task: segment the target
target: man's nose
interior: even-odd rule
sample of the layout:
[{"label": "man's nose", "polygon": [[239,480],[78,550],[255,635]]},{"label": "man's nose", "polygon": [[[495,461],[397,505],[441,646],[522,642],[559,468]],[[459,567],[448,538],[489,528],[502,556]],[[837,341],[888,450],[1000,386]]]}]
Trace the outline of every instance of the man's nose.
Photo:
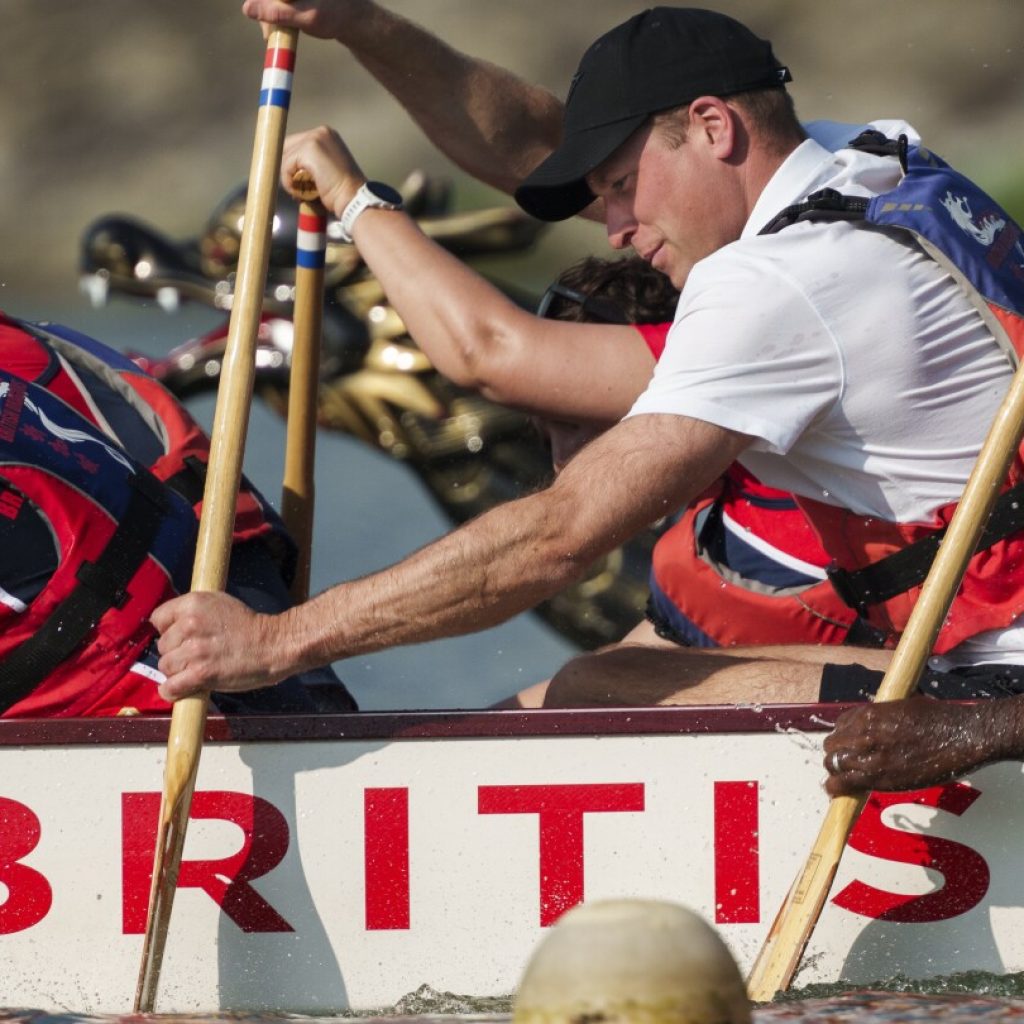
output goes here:
[{"label": "man's nose", "polygon": [[613,249],[620,250],[630,247],[638,226],[631,210],[614,209],[608,204],[606,215],[606,227],[609,243]]}]

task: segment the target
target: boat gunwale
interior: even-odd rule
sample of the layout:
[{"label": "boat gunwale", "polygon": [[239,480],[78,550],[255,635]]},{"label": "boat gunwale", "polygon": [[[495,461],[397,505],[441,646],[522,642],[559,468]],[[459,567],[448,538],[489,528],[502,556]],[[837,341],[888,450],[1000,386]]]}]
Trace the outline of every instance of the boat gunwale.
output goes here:
[{"label": "boat gunwale", "polygon": [[[828,731],[840,713],[851,704],[821,704],[722,705],[681,707],[506,710],[450,710],[382,711],[330,714],[226,716],[210,714],[205,725],[205,742],[217,743],[466,739],[726,734],[798,731],[811,733]],[[171,715],[60,719],[0,719],[0,748],[27,746],[134,745],[166,743]]]}]

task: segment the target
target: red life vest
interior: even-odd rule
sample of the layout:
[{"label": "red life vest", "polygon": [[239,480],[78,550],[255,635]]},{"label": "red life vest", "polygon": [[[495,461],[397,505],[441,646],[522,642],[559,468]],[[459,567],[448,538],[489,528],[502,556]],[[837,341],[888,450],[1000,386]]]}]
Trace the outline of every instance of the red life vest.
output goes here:
[{"label": "red life vest", "polygon": [[124,453],[70,407],[47,390],[0,369],[0,514],[16,540],[20,517],[42,517],[57,548],[57,566],[26,605],[5,594],[0,603],[0,709],[5,717],[54,717],[115,715],[126,706],[144,712],[168,712],[152,679],[130,670],[155,635],[148,619],[154,608],[187,586],[197,525],[191,505]]},{"label": "red life vest", "polygon": [[[828,580],[780,589],[754,579],[747,578],[714,557],[700,538],[700,526],[707,512],[728,516],[755,541],[767,542],[782,558],[788,557],[822,568],[829,560],[807,520],[792,496],[761,483],[738,464],[732,465],[716,490],[691,505],[680,520],[659,538],[652,555],[652,588],[660,591],[687,621],[718,646],[791,643],[842,644],[857,614],[843,603]],[[766,561],[772,562],[772,553],[764,554]]]},{"label": "red life vest", "polygon": [[[855,144],[899,157],[904,173],[895,189],[869,200],[819,194],[781,214],[766,230],[778,230],[797,219],[861,218],[884,229],[908,234],[954,278],[976,307],[1015,366],[1024,352],[1024,248],[1021,230],[995,201],[929,151],[869,133]],[[903,524],[860,515],[802,497],[799,501],[835,562],[834,581],[891,646],[895,644],[916,601],[930,557],[907,573],[886,568],[935,539],[953,517],[955,502],[938,509],[930,522]],[[1015,497],[1004,511],[1008,527],[973,556],[933,650],[941,654],[980,632],[1010,626],[1024,611],[1024,517],[1015,515]],[[1004,491],[1024,479],[1024,459],[1018,450]]]},{"label": "red life vest", "polygon": [[[844,604],[827,579],[807,585],[776,588],[761,580],[747,578],[714,557],[700,538],[700,525],[713,507],[720,530],[723,516],[748,533],[751,540],[762,545],[766,565],[773,561],[772,552],[823,569],[831,560],[791,494],[763,484],[736,462],[714,488],[694,502],[680,519],[659,538],[652,553],[651,590],[668,599],[682,620],[675,623],[677,634],[691,634],[695,625],[700,644],[709,640],[720,646],[791,643],[842,644],[857,614]],[[662,355],[670,324],[636,324],[636,328],[657,360]]]},{"label": "red life vest", "polygon": [[[57,549],[57,569],[24,611],[0,606],[0,712],[5,716],[89,716],[115,714],[124,706],[144,712],[168,712],[171,707],[159,698],[155,683],[134,664],[156,634],[147,620],[154,607],[188,588],[209,445],[207,437],[179,402],[160,384],[119,353],[64,327],[23,323],[0,313],[0,367],[13,380],[27,381],[37,407],[49,411],[48,419],[92,439],[80,448],[69,449],[75,458],[45,468],[40,460],[49,448],[25,446],[40,426],[30,423],[5,441],[9,454],[19,444],[18,466],[0,472],[8,497],[0,502],[0,514],[13,521],[17,513],[43,516]],[[126,604],[92,602],[88,612],[98,619],[94,632],[81,626],[82,617],[68,601],[82,566],[111,547],[139,545],[139,514],[128,510],[148,507],[128,485],[133,477],[124,467],[134,460],[151,472],[154,493],[166,490],[176,517],[187,511],[187,529],[180,522],[174,551],[149,550],[125,585],[131,598]],[[276,514],[244,480],[237,506],[234,542],[259,538],[269,543],[286,581],[294,566],[294,547]],[[59,645],[51,641],[48,656],[34,654],[24,641],[38,635],[37,646],[44,644],[46,621],[65,644],[75,620],[81,642],[58,660]],[[23,694],[13,705],[3,694]],[[60,438],[50,438],[47,444],[64,445]],[[135,477],[150,479],[142,470]]]}]

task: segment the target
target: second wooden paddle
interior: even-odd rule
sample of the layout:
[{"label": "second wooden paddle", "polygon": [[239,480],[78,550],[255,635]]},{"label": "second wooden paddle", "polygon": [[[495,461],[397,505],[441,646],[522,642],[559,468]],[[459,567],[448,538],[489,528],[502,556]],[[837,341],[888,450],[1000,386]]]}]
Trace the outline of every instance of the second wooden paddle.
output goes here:
[{"label": "second wooden paddle", "polygon": [[315,486],[314,472],[322,324],[327,215],[318,198],[313,180],[305,171],[298,171],[293,180],[293,190],[302,196],[299,209],[295,287],[293,310],[293,338],[288,396],[286,452],[282,500],[282,518],[296,543],[298,551],[296,571],[291,590],[292,598],[299,603],[309,597]]}]

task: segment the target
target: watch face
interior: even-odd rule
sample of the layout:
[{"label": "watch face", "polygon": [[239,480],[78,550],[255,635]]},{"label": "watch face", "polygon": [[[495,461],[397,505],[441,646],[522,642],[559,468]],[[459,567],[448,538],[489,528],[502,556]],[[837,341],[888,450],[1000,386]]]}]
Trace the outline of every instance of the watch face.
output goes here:
[{"label": "watch face", "polygon": [[366,187],[374,196],[387,203],[398,206],[402,205],[403,198],[400,192],[391,186],[381,182],[375,181],[366,181]]}]

